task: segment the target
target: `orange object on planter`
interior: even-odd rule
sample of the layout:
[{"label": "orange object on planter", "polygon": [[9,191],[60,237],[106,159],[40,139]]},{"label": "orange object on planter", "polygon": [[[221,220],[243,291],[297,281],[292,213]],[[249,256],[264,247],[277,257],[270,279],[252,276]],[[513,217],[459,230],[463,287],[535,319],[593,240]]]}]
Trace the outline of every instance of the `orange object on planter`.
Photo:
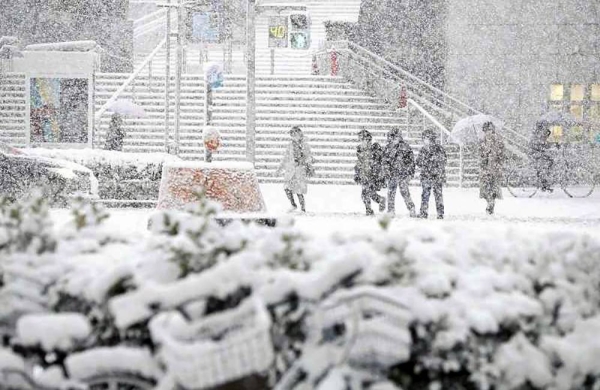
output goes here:
[{"label": "orange object on planter", "polygon": [[220,133],[216,128],[212,127],[205,127],[203,138],[205,147],[211,152],[215,152],[221,145],[221,137]]}]

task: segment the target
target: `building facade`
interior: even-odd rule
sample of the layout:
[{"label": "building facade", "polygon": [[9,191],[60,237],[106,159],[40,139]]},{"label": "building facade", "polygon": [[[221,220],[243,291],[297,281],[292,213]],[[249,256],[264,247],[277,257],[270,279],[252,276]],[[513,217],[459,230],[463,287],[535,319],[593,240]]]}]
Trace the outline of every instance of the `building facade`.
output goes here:
[{"label": "building facade", "polygon": [[567,129],[558,127],[553,129],[553,136],[556,141],[577,140],[595,136],[599,126],[594,123],[600,120],[600,2],[593,0],[447,0],[446,40],[447,44],[446,77],[446,90],[475,107],[498,116],[507,122],[509,126],[526,133],[532,130],[537,119],[545,112],[553,109],[571,113],[576,119],[588,124]]},{"label": "building facade", "polygon": [[362,44],[393,61],[424,80],[443,89],[473,107],[501,118],[512,128],[526,134],[532,130],[538,117],[550,110],[561,110],[571,114],[585,125],[572,128],[553,128],[555,141],[594,138],[600,127],[600,2],[596,0],[438,0],[426,1],[404,0],[384,1],[364,0],[361,8],[360,39]]}]

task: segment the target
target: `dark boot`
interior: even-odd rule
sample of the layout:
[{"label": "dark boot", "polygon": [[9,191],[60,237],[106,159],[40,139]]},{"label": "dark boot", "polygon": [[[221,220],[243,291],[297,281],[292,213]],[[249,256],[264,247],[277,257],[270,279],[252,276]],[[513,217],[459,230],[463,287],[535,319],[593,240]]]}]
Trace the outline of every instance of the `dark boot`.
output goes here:
[{"label": "dark boot", "polygon": [[297,206],[294,199],[293,194],[291,191],[291,190],[286,189],[285,191],[286,195],[290,202],[293,209],[297,209]]},{"label": "dark boot", "polygon": [[300,194],[297,194],[301,208],[302,213],[303,212],[306,212],[305,205],[305,200],[304,195]]}]

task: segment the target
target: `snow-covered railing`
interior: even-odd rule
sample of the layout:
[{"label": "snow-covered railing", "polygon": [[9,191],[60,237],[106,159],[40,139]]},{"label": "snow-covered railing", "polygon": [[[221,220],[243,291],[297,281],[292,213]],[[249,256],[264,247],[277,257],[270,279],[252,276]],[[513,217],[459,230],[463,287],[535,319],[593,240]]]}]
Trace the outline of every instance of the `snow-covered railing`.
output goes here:
[{"label": "snow-covered railing", "polygon": [[141,18],[137,19],[133,21],[134,39],[138,38],[142,36],[155,31],[162,28],[162,29],[166,28],[166,21],[167,13],[166,9],[160,9]]},{"label": "snow-covered railing", "polygon": [[93,139],[95,144],[95,138],[97,134],[101,120],[108,109],[121,95],[127,88],[131,86],[133,96],[135,99],[135,81],[147,67],[148,71],[148,85],[150,88],[152,75],[152,62],[158,53],[163,49],[167,41],[165,37],[148,56],[134,71],[132,74],[117,90],[96,113],[94,117],[94,130]]},{"label": "snow-covered railing", "polygon": [[[447,129],[459,120],[468,116],[482,114],[482,112],[474,108],[394,64],[382,57],[352,42],[346,41],[335,41],[326,43],[328,50],[318,53],[321,58],[325,57],[326,63],[330,61],[333,51],[339,56],[338,61],[339,73],[358,84],[363,84],[366,88],[371,90],[386,101],[392,104],[399,102],[404,87],[408,96],[418,103],[430,113],[435,112],[438,121],[444,123]],[[503,127],[502,135],[512,151],[520,155],[526,150],[527,137],[508,127]]]}]

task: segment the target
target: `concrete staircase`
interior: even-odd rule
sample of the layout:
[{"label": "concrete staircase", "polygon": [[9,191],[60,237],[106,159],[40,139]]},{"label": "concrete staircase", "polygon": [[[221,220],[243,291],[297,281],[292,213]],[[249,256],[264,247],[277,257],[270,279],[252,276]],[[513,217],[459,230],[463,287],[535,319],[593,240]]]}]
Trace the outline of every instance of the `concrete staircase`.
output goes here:
[{"label": "concrete staircase", "polygon": [[27,131],[28,100],[27,95],[28,91],[26,83],[27,80],[25,74],[11,73],[6,74],[0,74],[0,141],[7,143],[14,146],[24,146],[27,141]]},{"label": "concrete staircase", "polygon": [[[385,136],[392,127],[400,127],[406,139],[416,151],[420,148],[420,136],[422,124],[419,118],[405,110],[391,110],[341,78],[324,76],[271,76],[259,75],[257,82],[256,170],[262,182],[279,182],[280,178],[275,177],[275,173],[289,139],[289,129],[293,126],[300,126],[307,136],[316,160],[316,176],[312,182],[332,184],[352,184],[358,131],[363,127],[372,132],[377,142],[385,144]],[[147,117],[140,119],[126,119],[125,126],[127,133],[124,150],[132,152],[164,152],[165,127],[164,122],[164,77],[154,76],[149,79],[144,77],[136,82],[134,94],[129,88],[121,97],[134,100],[146,109]],[[215,161],[240,161],[245,159],[245,76],[227,75],[223,87],[214,93],[213,125],[221,131],[224,145],[214,157]],[[204,154],[202,140],[204,93],[204,83],[200,76],[186,74],[182,81],[181,120],[180,134],[182,159],[202,160]],[[127,74],[98,74],[96,80],[96,108],[98,109],[127,78]],[[449,145],[448,181],[450,185],[459,185],[458,148]],[[100,124],[100,138],[104,139],[108,124],[108,115]],[[174,128],[174,117],[170,115],[171,135]],[[174,96],[171,91],[171,111],[173,115]]]}]

